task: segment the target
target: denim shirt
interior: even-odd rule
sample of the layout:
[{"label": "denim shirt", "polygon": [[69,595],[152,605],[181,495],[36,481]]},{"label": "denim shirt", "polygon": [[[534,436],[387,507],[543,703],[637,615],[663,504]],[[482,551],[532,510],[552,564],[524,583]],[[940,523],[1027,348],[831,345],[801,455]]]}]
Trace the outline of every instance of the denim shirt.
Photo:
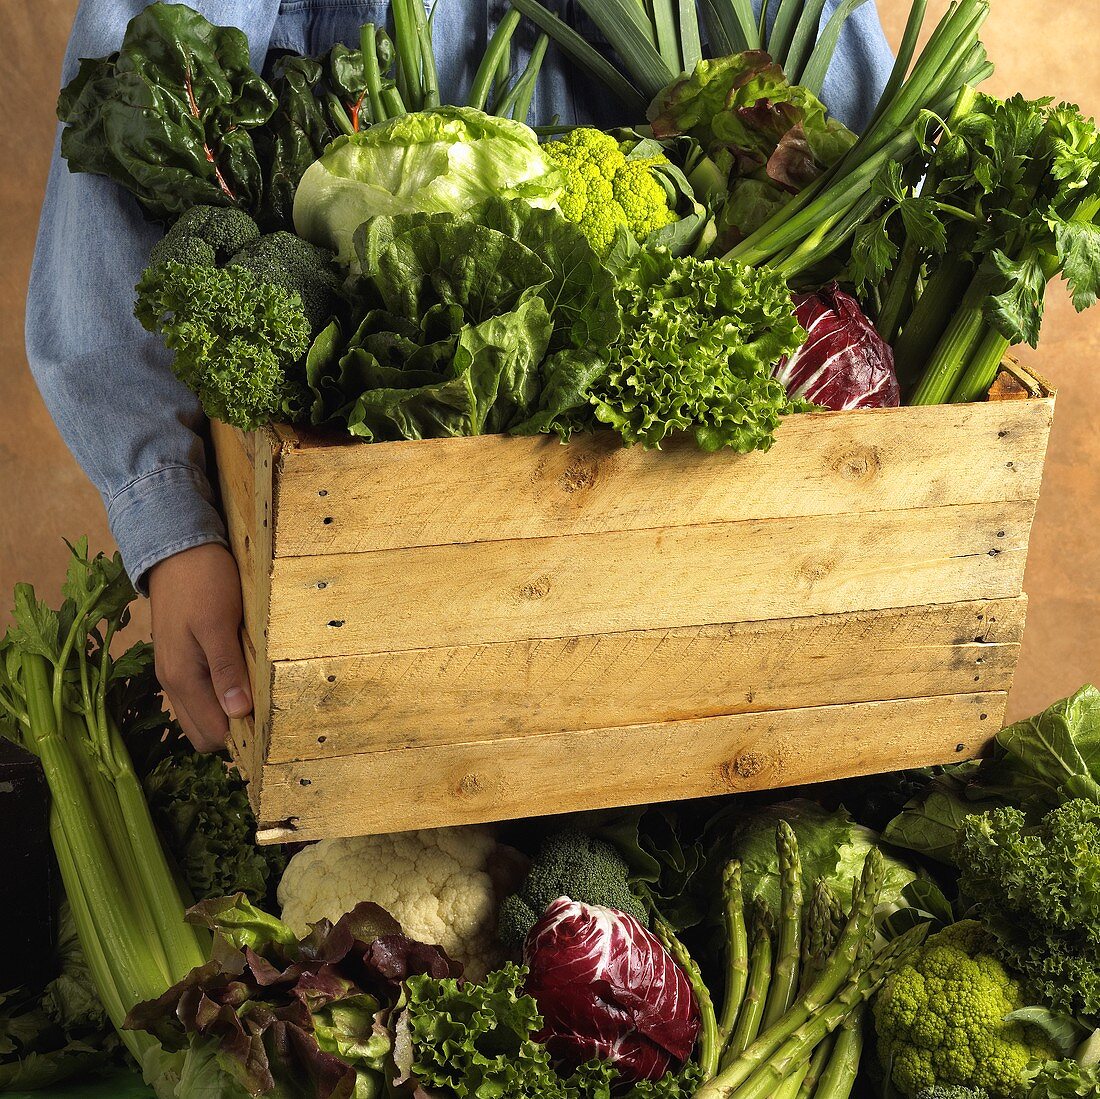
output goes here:
[{"label": "denim shirt", "polygon": [[[172,375],[170,356],[157,336],[145,332],[132,315],[133,288],[161,229],[147,222],[133,197],[105,177],[69,173],[55,143],[27,300],[27,354],[36,382],[69,448],[101,494],[128,572],[140,588],[150,568],[165,558],[203,543],[225,542],[225,532],[207,476],[203,418],[197,399]],[[386,0],[192,0],[191,4],[213,23],[239,26],[248,37],[253,65],[259,72],[271,48],[318,54],[337,41],[356,45],[362,22],[386,23]],[[822,95],[832,113],[856,130],[867,123],[893,61],[872,2],[858,8],[845,24]],[[452,102],[468,85],[487,39],[507,9],[505,0],[438,0],[434,22],[443,102]],[[541,73],[530,122],[627,124],[612,100],[552,46]],[[145,0],[81,0],[65,58],[61,82],[73,78],[79,58],[104,56],[119,48],[127,22],[145,6]],[[551,5],[576,25],[576,0],[551,0]],[[534,35],[524,26],[516,56],[521,65]],[[828,18],[839,0],[826,0],[824,18]]]}]

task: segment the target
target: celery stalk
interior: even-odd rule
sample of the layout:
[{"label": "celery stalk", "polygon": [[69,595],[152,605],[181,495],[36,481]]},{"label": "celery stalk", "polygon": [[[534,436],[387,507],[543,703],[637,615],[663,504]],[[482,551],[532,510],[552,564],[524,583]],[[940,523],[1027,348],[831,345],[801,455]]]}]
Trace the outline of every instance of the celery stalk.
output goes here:
[{"label": "celery stalk", "polygon": [[981,339],[984,328],[983,302],[986,296],[986,289],[980,278],[975,277],[937,344],[923,376],[908,402],[913,405],[943,404],[947,402]]},{"label": "celery stalk", "polygon": [[950,403],[965,403],[979,400],[986,394],[996,378],[1001,363],[1010,345],[1010,341],[994,328],[987,325],[983,335],[977,344],[964,373],[950,397]]}]

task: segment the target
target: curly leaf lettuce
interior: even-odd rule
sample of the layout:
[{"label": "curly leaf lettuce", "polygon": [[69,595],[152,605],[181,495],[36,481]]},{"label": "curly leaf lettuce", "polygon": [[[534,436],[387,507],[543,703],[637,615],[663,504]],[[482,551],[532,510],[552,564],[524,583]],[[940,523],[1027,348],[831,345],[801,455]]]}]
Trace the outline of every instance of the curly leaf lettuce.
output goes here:
[{"label": "curly leaf lettuce", "polygon": [[702,450],[714,451],[727,446],[741,452],[770,448],[780,416],[807,407],[789,399],[782,384],[771,377],[771,365],[800,346],[805,336],[794,315],[784,278],[768,269],[752,269],[728,260],[698,260],[657,249],[639,252],[621,273],[618,293],[624,320],[624,334],[613,350],[612,362],[594,394],[597,418],[620,432],[626,443],[655,447],[675,431],[691,431]]}]

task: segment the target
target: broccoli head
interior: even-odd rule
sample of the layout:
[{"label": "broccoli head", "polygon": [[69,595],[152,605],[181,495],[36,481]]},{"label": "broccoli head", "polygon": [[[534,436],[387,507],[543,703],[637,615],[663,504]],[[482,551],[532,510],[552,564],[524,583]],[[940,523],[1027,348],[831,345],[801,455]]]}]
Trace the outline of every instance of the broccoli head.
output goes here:
[{"label": "broccoli head", "polygon": [[915,1099],[989,1099],[988,1092],[982,1088],[972,1088],[953,1085],[935,1085],[920,1092]]},{"label": "broccoli head", "polygon": [[188,209],[171,227],[166,235],[166,239],[176,236],[195,237],[209,245],[215,254],[215,261],[221,264],[259,236],[259,229],[255,221],[239,208],[199,205]]},{"label": "broccoli head", "polygon": [[317,331],[331,319],[340,302],[340,281],[333,265],[334,254],[288,232],[278,231],[257,237],[231,257],[228,264],[249,270],[259,280],[298,294],[313,331]]},{"label": "broccoli head", "polygon": [[561,171],[564,186],[560,206],[563,216],[578,224],[598,254],[605,255],[611,247],[620,228],[627,230],[641,243],[653,232],[678,220],[665,188],[652,170],[655,166],[669,163],[664,155],[628,157],[615,137],[593,128],[582,127],[571,130],[564,138],[546,143],[543,148],[548,160]]},{"label": "broccoli head", "polygon": [[513,950],[521,947],[529,932],[546,908],[559,897],[566,896],[575,901],[613,908],[633,916],[648,926],[648,917],[644,904],[631,890],[627,863],[612,844],[576,830],[564,830],[546,837],[533,861],[522,889],[517,893],[504,899],[498,913],[498,936],[503,944]]},{"label": "broccoli head", "polygon": [[888,980],[875,1001],[874,1012],[880,1062],[890,1068],[893,1085],[905,1096],[914,1097],[937,1085],[985,1089],[993,1099],[1019,1099],[1025,1094],[1024,1071],[1030,1062],[1055,1056],[1050,1042],[1040,1030],[1020,1023],[1005,1023],[1006,1015],[1026,1005],[1020,986],[988,951],[985,931],[977,921],[963,921],[928,939]]},{"label": "broccoli head", "polygon": [[216,265],[216,257],[213,248],[199,237],[183,233],[169,233],[154,245],[150,252],[148,264],[153,266],[171,261],[185,265],[210,267]]},{"label": "broccoli head", "polygon": [[258,281],[249,271],[236,267],[195,266],[169,261],[147,268],[137,286],[136,316],[147,330],[161,333],[168,348],[176,352],[174,367],[177,376],[197,394],[207,415],[246,430],[276,419],[296,418],[302,393],[301,384],[291,376],[292,368],[308,348],[310,329],[298,297],[279,287]]}]

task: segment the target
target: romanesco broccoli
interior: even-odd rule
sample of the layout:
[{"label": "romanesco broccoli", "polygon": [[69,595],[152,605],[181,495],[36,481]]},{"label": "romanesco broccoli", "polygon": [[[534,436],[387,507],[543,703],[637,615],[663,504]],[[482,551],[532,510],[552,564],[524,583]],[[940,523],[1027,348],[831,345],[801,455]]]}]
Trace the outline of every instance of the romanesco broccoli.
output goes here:
[{"label": "romanesco broccoli", "polygon": [[874,1012],[880,1061],[891,1068],[893,1083],[903,1095],[913,1097],[937,1084],[986,1089],[994,1099],[1017,1099],[1025,1094],[1024,1071],[1031,1061],[1055,1056],[1052,1046],[1040,1030],[1018,1023],[1004,1023],[1005,1015],[1026,1005],[1019,985],[985,948],[985,933],[977,921],[963,921],[932,937],[889,979],[875,1002]]},{"label": "romanesco broccoli", "polygon": [[631,890],[628,879],[629,869],[624,859],[610,843],[575,830],[564,830],[547,837],[533,861],[522,889],[502,902],[498,918],[498,935],[503,944],[513,949],[520,947],[546,907],[559,897],[566,896],[575,901],[618,909],[632,915],[648,926],[648,916],[643,903]]},{"label": "romanesco broccoli", "polygon": [[641,243],[653,232],[677,220],[667,191],[653,171],[653,166],[669,163],[664,155],[629,157],[615,138],[596,129],[583,127],[574,129],[561,139],[543,145],[548,160],[562,171],[564,189],[558,203],[563,215],[580,226],[597,252],[604,256],[611,247],[620,228],[627,230]]}]

